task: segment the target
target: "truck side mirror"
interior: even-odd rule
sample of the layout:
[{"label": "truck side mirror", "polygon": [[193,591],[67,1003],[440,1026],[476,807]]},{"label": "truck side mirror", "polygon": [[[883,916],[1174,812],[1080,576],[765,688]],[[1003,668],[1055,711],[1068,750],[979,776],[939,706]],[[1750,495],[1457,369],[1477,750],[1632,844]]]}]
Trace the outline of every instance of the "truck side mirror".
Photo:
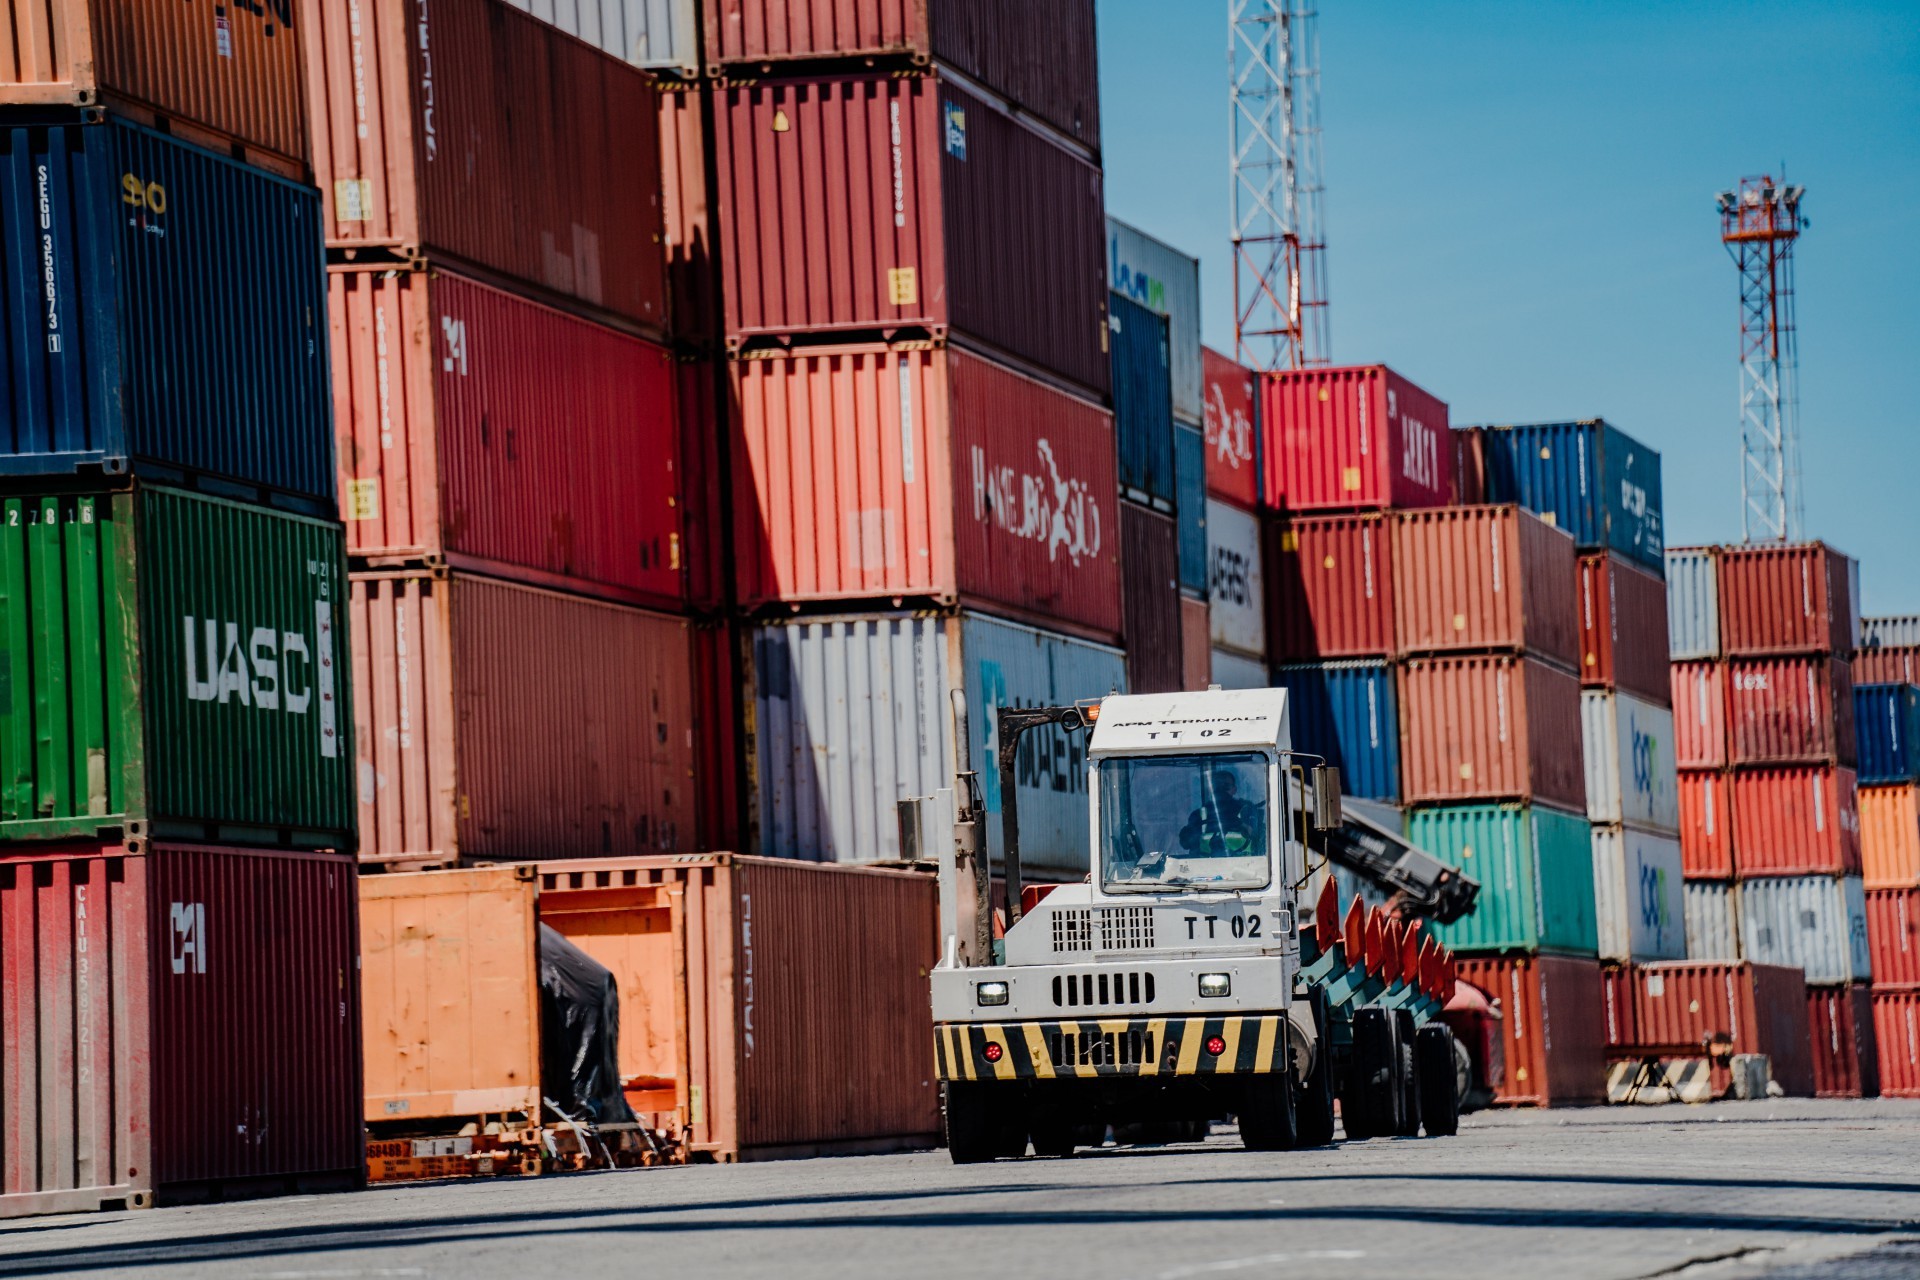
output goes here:
[{"label": "truck side mirror", "polygon": [[1323,832],[1339,827],[1343,820],[1340,772],[1337,767],[1322,765],[1311,770],[1312,822],[1314,830]]}]

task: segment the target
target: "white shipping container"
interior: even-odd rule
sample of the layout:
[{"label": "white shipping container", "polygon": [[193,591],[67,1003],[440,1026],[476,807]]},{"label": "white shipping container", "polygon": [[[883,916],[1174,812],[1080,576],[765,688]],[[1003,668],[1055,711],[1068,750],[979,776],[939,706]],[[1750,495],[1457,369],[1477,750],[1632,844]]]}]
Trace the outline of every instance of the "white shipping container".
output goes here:
[{"label": "white shipping container", "polygon": [[1212,682],[1227,690],[1272,688],[1271,675],[1266,663],[1225,649],[1215,648],[1211,652]]},{"label": "white shipping container", "polygon": [[1111,216],[1107,221],[1109,288],[1168,318],[1173,411],[1176,418],[1191,425],[1204,426],[1205,405],[1203,360],[1201,352],[1201,321],[1199,261]]},{"label": "white shipping container", "polygon": [[1684,885],[1686,953],[1689,960],[1729,961],[1740,959],[1740,934],[1737,915],[1737,896],[1731,883],[1716,881],[1687,881]]},{"label": "white shipping container", "polygon": [[1807,876],[1750,879],[1739,882],[1738,891],[1743,955],[1754,962],[1804,968],[1809,983],[1841,983],[1871,979],[1871,957],[1868,943],[1863,882],[1860,877]]},{"label": "white shipping container", "polygon": [[1226,503],[1207,499],[1208,579],[1212,645],[1264,660],[1267,651],[1261,529],[1257,516]]},{"label": "white shipping container", "polygon": [[1720,636],[1718,598],[1718,555],[1710,548],[1667,550],[1665,557],[1668,596],[1669,656],[1674,661],[1716,658],[1720,656]]},{"label": "white shipping container", "polygon": [[1582,690],[1582,720],[1588,818],[1595,823],[1625,823],[1664,833],[1678,833],[1679,812],[1673,712],[1625,693],[1599,689]]},{"label": "white shipping container", "polygon": [[546,22],[616,58],[653,70],[670,70],[690,79],[699,74],[700,52],[697,19],[699,0],[506,0],[510,5]]},{"label": "white shipping container", "polygon": [[1860,621],[1860,648],[1884,648],[1920,646],[1920,615],[1862,617]]},{"label": "white shipping container", "polygon": [[[759,628],[752,634],[755,693],[754,754],[760,853],[814,861],[873,862],[899,858],[897,801],[950,786],[954,757],[949,689],[965,688],[973,767],[978,770],[988,812],[988,840],[994,859],[1002,853],[996,707],[1058,705],[1126,690],[1125,663],[1120,650],[968,612],[948,616],[900,613],[804,618]],[[1017,769],[1023,866],[1066,874],[1086,872],[1089,822],[1084,735],[1043,728],[1023,737]]]},{"label": "white shipping container", "polygon": [[1594,826],[1592,840],[1599,955],[1604,960],[1631,962],[1683,959],[1688,955],[1681,849],[1676,838],[1615,826]]}]

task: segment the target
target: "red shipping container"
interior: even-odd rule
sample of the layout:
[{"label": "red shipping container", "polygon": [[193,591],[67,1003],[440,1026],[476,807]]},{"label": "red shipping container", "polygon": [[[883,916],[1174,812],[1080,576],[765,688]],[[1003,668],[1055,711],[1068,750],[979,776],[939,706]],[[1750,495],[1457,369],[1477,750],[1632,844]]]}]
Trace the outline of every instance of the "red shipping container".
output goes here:
[{"label": "red shipping container", "polygon": [[1251,371],[1212,349],[1202,347],[1207,490],[1210,495],[1252,510],[1259,506],[1259,476],[1255,451],[1255,376]]},{"label": "red shipping container", "polygon": [[175,1196],[276,1192],[307,1186],[354,1186],[363,1179],[356,873],[352,860],[334,855],[129,841],[45,846],[0,861],[0,1217],[146,1205]]},{"label": "red shipping container", "polygon": [[1719,573],[1722,648],[1730,656],[1831,653],[1848,658],[1854,646],[1855,609],[1850,586],[1852,560],[1822,543],[1790,545],[1733,546],[1721,549]]},{"label": "red shipping container", "polygon": [[1586,811],[1585,780],[1579,685],[1571,674],[1531,658],[1480,655],[1412,660],[1400,670],[1399,691],[1402,747],[1402,795],[1407,803],[1508,799],[1537,800],[1578,812]]},{"label": "red shipping container", "polygon": [[1868,889],[1865,895],[1872,978],[1875,987],[1920,987],[1920,888]]},{"label": "red shipping container", "polygon": [[1332,510],[1433,507],[1450,501],[1452,456],[1447,405],[1382,365],[1278,372],[1262,375],[1259,381],[1263,497],[1266,504],[1292,512]]},{"label": "red shipping container", "polygon": [[362,0],[357,4],[302,0],[316,176],[324,198],[328,242],[358,261],[417,264],[424,254],[449,256],[658,330],[666,321],[658,94],[651,76],[497,0]]},{"label": "red shipping container", "polygon": [[1856,655],[1853,664],[1854,679],[1857,684],[1880,683],[1920,683],[1920,647],[1909,646],[1868,649],[1860,650]]},{"label": "red shipping container", "polygon": [[1724,1036],[1731,1041],[1734,1053],[1765,1053],[1771,1060],[1772,1076],[1790,1096],[1813,1096],[1815,1081],[1804,972],[1800,970],[1745,962],[1670,961],[1634,966],[1634,1017],[1640,1041],[1633,1048],[1659,1050],[1676,1057],[1699,1048],[1702,1057],[1709,1039]]},{"label": "red shipping container", "polygon": [[729,64],[773,64],[796,61],[900,58],[917,67],[936,61],[989,88],[1087,148],[1100,148],[1094,0],[701,0],[708,74],[718,77]]},{"label": "red shipping container", "polygon": [[1124,501],[1119,511],[1122,571],[1123,630],[1129,693],[1154,693],[1179,691],[1183,675],[1180,596],[1178,588],[1178,551],[1177,526],[1174,519]]},{"label": "red shipping container", "polygon": [[718,268],[714,256],[715,230],[707,161],[711,131],[706,117],[711,105],[707,95],[676,79],[659,83],[659,137],[662,184],[662,218],[667,294],[666,328],[676,342],[717,350],[722,328]]},{"label": "red shipping container", "polygon": [[1831,658],[1732,659],[1727,673],[1730,759],[1733,764],[1836,762],[1848,766],[1855,764],[1857,751],[1852,679],[1848,662]]},{"label": "red shipping container", "polygon": [[1595,960],[1553,956],[1463,957],[1457,958],[1458,978],[1482,989],[1501,1004],[1500,1032],[1505,1038],[1505,1082],[1496,1090],[1495,1103],[1503,1105],[1559,1106],[1601,1102],[1606,1094],[1606,1040],[1605,997],[1600,965]]},{"label": "red shipping container", "polygon": [[1862,982],[1840,986],[1808,987],[1808,1002],[1816,1097],[1873,1097],[1879,1094],[1878,1050],[1874,1034],[1871,988]]},{"label": "red shipping container", "polygon": [[1745,769],[1730,775],[1734,816],[1736,873],[1741,876],[1861,875],[1860,830],[1856,793],[1856,775],[1852,769],[1832,766],[1790,766]]},{"label": "red shipping container", "polygon": [[1104,205],[1099,167],[933,73],[757,81],[717,88],[714,111],[719,190],[719,227],[727,332],[731,340],[827,331],[925,329],[938,339],[951,330],[1104,394],[1108,386]]},{"label": "red shipping container", "polygon": [[722,384],[728,373],[725,361],[703,355],[682,356],[677,363],[677,406],[680,434],[682,550],[687,605],[699,612],[717,612],[729,605],[734,572],[728,543],[729,527],[726,460],[727,435],[722,410],[729,394]]},{"label": "red shipping container", "polygon": [[1875,990],[1872,995],[1876,1044],[1879,1058],[1880,1095],[1884,1097],[1920,1097],[1920,991],[1891,991]]},{"label": "red shipping container", "polygon": [[1727,880],[1734,875],[1733,815],[1727,776],[1719,771],[1682,770],[1677,774],[1683,873],[1688,879]]},{"label": "red shipping container", "polygon": [[1633,1018],[1634,1002],[1633,994],[1635,979],[1631,966],[1607,965],[1602,968],[1603,990],[1605,1007],[1606,1044],[1609,1049],[1631,1046],[1637,1042],[1637,1025]]},{"label": "red shipping container", "polygon": [[1274,663],[1349,657],[1386,657],[1395,653],[1391,517],[1379,512],[1305,518],[1268,524],[1266,570],[1269,651]]},{"label": "red shipping container", "polygon": [[1726,663],[1708,660],[1670,663],[1672,708],[1674,712],[1676,764],[1683,769],[1719,769],[1727,764]]},{"label": "red shipping container", "polygon": [[1609,553],[1579,556],[1577,609],[1581,635],[1581,679],[1583,685],[1621,689],[1663,706],[1672,693],[1669,668],[1666,584],[1661,579]]},{"label": "red shipping container", "polygon": [[[1097,405],[965,351],[914,347],[801,348],[792,355],[732,362],[734,409],[741,444],[734,456],[734,554],[739,603],[746,606],[819,600],[928,599],[944,604],[962,601],[1111,639],[1121,630],[1117,463],[1111,414]],[[1178,669],[1177,617],[1170,655]]]},{"label": "red shipping container", "polygon": [[1571,536],[1513,505],[1405,512],[1394,515],[1394,604],[1397,649],[1408,654],[1464,651],[1523,650],[1578,671],[1580,640],[1576,585],[1576,557]]},{"label": "red shipping container", "polygon": [[1207,602],[1182,596],[1181,602],[1182,656],[1183,675],[1182,688],[1188,690],[1205,690],[1212,681],[1210,608]]},{"label": "red shipping container", "polygon": [[485,578],[457,574],[361,573],[352,576],[351,593],[357,751],[360,763],[360,858],[366,862],[414,868],[452,864],[460,859],[509,860],[679,851],[693,844],[696,828],[690,624],[683,619]]},{"label": "red shipping container", "polygon": [[1480,505],[1488,502],[1488,489],[1484,426],[1454,427],[1449,434],[1452,447],[1452,466],[1449,505]]},{"label": "red shipping container", "polygon": [[341,501],[350,554],[379,561],[432,561],[672,606],[684,599],[675,362],[666,348],[444,271],[382,272],[348,269],[328,275],[335,410],[341,471]]}]

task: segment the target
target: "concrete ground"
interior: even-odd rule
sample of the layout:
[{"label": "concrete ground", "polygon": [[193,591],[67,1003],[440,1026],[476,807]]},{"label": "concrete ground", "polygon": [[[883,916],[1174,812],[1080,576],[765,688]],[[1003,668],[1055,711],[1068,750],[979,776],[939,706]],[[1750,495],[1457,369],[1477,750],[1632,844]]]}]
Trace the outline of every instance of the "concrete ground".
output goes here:
[{"label": "concrete ground", "polygon": [[955,1169],[940,1152],[736,1166],[703,1166],[393,1188],[350,1194],[0,1223],[0,1276],[89,1275],[344,1280],[355,1277],[569,1280],[606,1276],[928,1276],[1134,1279],[1500,1277],[1869,1278],[1920,1275],[1920,1102],[1782,1101],[1545,1112],[1498,1112],[1469,1117],[1454,1140],[1379,1140],[1296,1154],[1245,1153],[1230,1132],[1190,1146],[1101,1150],[1065,1160],[1032,1159]]}]

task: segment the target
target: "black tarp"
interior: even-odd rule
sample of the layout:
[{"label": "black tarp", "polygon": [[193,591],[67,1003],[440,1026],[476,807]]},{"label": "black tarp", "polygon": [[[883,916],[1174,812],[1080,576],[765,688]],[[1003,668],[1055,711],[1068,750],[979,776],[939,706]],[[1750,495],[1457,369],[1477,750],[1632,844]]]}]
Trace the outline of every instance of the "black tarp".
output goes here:
[{"label": "black tarp", "polygon": [[540,929],[540,971],[543,1092],[571,1118],[599,1124],[632,1123],[635,1119],[625,1099],[618,1063],[618,992],[613,974],[551,927],[543,924]]}]

